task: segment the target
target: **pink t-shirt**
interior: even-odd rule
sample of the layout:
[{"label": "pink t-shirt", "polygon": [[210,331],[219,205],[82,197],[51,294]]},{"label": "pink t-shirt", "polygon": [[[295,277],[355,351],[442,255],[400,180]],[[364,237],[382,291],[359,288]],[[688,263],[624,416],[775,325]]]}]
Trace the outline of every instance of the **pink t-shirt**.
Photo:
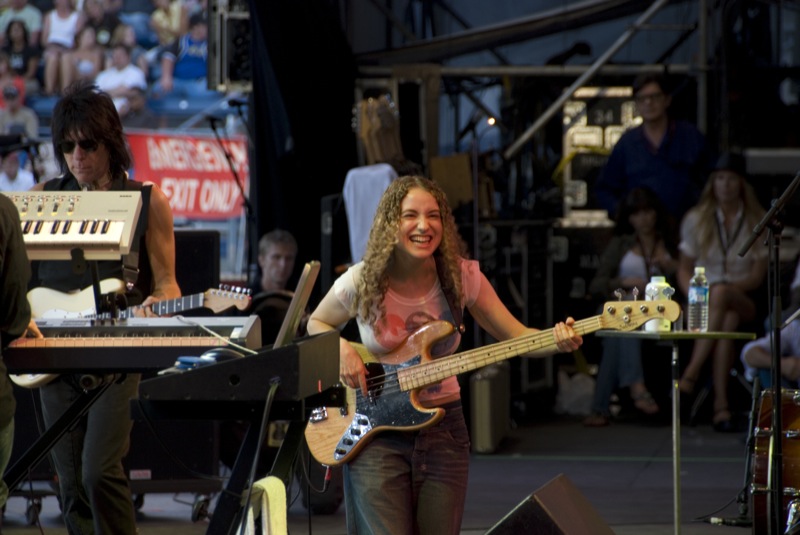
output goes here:
[{"label": "pink t-shirt", "polygon": [[[377,359],[396,348],[413,332],[425,324],[435,320],[444,320],[454,323],[454,319],[438,279],[424,297],[409,299],[388,290],[384,300],[386,315],[377,325],[367,324],[357,317],[357,322],[362,343]],[[480,289],[481,277],[478,261],[461,259],[462,284],[464,299],[462,306],[468,307],[475,303]],[[354,301],[356,293],[355,281],[360,275],[363,263],[359,262],[351,267],[334,282],[335,294],[342,304],[349,309]],[[428,405],[437,400],[450,397],[460,391],[456,377],[451,377],[438,384],[422,389],[419,394],[420,401]],[[436,357],[452,354],[460,342],[460,334],[457,332],[434,345],[430,350],[431,357]]]}]

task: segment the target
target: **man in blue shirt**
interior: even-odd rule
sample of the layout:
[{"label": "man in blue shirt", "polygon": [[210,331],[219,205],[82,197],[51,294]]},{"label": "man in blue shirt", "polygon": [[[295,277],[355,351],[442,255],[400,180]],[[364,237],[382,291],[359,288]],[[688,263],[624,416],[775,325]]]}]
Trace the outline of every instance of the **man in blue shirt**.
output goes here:
[{"label": "man in blue shirt", "polygon": [[705,137],[695,126],[687,122],[670,119],[668,112],[671,100],[664,76],[656,74],[645,74],[635,80],[633,85],[634,99],[643,123],[624,133],[614,147],[595,185],[595,195],[601,206],[606,209],[613,219],[619,202],[635,187],[646,186],[655,192],[673,218],[676,228],[682,217],[696,202],[710,170],[711,160]]},{"label": "man in blue shirt", "polygon": [[158,96],[170,95],[184,98],[209,97],[218,96],[218,93],[207,88],[208,27],[206,18],[200,12],[190,16],[188,31],[163,52],[161,63],[161,76],[154,89],[154,93]]}]

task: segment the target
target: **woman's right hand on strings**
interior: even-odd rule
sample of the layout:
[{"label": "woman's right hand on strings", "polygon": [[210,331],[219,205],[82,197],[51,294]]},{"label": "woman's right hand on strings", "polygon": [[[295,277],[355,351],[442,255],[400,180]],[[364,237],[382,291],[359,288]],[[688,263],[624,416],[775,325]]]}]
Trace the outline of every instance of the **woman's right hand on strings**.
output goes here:
[{"label": "woman's right hand on strings", "polygon": [[340,341],[340,381],[346,386],[355,389],[360,388],[364,397],[368,394],[366,377],[367,371],[361,357],[352,345],[343,338]]}]

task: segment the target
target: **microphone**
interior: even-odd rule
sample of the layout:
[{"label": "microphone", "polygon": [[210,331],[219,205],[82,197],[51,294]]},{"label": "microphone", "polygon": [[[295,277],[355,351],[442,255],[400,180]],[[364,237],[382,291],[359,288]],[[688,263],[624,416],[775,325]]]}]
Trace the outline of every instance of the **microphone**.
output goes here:
[{"label": "microphone", "polygon": [[247,101],[242,99],[236,98],[229,98],[227,102],[229,106],[236,107],[241,107],[246,105]]},{"label": "microphone", "polygon": [[752,520],[745,518],[730,518],[712,517],[707,520],[714,525],[720,525],[742,527],[747,527],[752,526]]}]

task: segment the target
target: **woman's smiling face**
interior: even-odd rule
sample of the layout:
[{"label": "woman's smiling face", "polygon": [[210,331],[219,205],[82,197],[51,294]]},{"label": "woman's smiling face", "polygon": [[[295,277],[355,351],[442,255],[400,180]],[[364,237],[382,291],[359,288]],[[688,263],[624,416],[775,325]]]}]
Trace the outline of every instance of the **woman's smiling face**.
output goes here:
[{"label": "woman's smiling face", "polygon": [[442,235],[442,219],[440,207],[433,195],[423,189],[414,187],[410,189],[401,203],[400,220],[398,234],[398,249],[411,256],[421,258],[431,256],[440,244]]}]

